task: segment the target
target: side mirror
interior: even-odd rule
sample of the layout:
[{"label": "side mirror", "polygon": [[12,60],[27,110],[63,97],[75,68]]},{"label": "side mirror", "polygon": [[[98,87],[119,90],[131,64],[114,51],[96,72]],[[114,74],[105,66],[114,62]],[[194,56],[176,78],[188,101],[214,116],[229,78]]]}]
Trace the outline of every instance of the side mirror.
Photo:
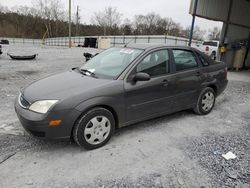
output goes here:
[{"label": "side mirror", "polygon": [[86,61],[86,62],[90,60],[93,56],[91,53],[84,53],[83,56],[85,57]]},{"label": "side mirror", "polygon": [[136,73],[133,77],[133,81],[137,82],[138,81],[147,81],[151,79],[150,75],[146,73],[140,72],[138,73]]},{"label": "side mirror", "polygon": [[83,53],[84,58],[85,56],[86,62],[93,58],[94,57],[100,53],[91,53],[85,52],[87,53]]}]

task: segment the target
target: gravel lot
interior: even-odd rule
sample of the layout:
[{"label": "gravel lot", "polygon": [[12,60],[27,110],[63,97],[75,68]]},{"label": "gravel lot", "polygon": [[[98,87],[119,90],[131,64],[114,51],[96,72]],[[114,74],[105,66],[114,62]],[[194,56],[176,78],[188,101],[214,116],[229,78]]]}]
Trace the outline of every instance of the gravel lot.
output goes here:
[{"label": "gravel lot", "polygon": [[[18,121],[13,108],[13,101],[20,88],[37,79],[81,65],[84,61],[82,54],[89,49],[75,48],[71,49],[55,47],[3,46],[4,53],[0,58],[0,140],[0,188],[23,187],[105,187],[162,187],[167,188],[184,187],[233,187],[242,188],[250,187],[250,102],[250,72],[236,73],[229,73],[229,84],[227,89],[217,100],[214,110],[208,116],[197,116],[191,111],[185,111],[144,122],[118,130],[114,136],[106,146],[95,150],[89,151],[80,148],[74,143],[70,141],[49,141],[39,140],[28,135],[23,129]],[[13,61],[5,54],[9,50],[18,50],[33,51],[40,54],[35,61]],[[231,150],[238,158],[227,161],[220,155],[226,153]]]}]

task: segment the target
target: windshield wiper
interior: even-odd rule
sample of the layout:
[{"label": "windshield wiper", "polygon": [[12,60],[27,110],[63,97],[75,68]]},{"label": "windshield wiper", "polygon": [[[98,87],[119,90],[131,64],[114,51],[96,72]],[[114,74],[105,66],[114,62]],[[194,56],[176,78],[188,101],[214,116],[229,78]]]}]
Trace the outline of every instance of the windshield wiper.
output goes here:
[{"label": "windshield wiper", "polygon": [[[86,69],[79,69],[80,72],[86,75],[91,75],[93,77],[97,78],[96,74]],[[87,73],[89,74],[86,74]]]},{"label": "windshield wiper", "polygon": [[86,69],[80,69],[79,67],[76,67],[72,68],[72,70],[76,70],[80,73],[87,76],[91,76],[95,78],[98,78],[95,73],[92,72]]},{"label": "windshield wiper", "polygon": [[86,75],[83,71],[82,73],[79,67],[75,67],[71,69],[73,70],[77,70],[78,72],[83,74]]}]

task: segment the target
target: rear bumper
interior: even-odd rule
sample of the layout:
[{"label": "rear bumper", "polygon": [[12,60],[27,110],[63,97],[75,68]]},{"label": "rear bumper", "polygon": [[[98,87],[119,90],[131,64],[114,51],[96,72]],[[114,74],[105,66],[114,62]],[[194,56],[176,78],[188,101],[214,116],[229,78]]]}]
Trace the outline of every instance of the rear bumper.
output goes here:
[{"label": "rear bumper", "polygon": [[218,88],[217,91],[217,96],[219,96],[226,88],[228,84],[228,80],[227,79],[223,81],[222,82]]},{"label": "rear bumper", "polygon": [[[36,113],[26,109],[23,109],[18,103],[16,99],[15,104],[15,110],[18,117],[23,127],[26,131],[32,135],[40,138],[53,139],[67,139],[71,137],[71,132],[75,122],[80,115],[80,114],[81,113],[74,109],[70,110],[52,111],[51,111],[46,114],[42,114]],[[62,120],[61,124],[57,126],[50,126],[48,125],[49,121],[54,120],[58,120],[58,119]]]}]

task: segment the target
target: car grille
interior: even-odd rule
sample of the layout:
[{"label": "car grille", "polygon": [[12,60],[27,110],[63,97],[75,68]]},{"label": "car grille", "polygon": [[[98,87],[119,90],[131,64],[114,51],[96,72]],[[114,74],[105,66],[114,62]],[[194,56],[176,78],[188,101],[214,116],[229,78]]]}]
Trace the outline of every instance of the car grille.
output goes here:
[{"label": "car grille", "polygon": [[23,96],[21,93],[19,96],[19,102],[20,106],[27,109],[28,107],[29,109],[30,104]]}]

